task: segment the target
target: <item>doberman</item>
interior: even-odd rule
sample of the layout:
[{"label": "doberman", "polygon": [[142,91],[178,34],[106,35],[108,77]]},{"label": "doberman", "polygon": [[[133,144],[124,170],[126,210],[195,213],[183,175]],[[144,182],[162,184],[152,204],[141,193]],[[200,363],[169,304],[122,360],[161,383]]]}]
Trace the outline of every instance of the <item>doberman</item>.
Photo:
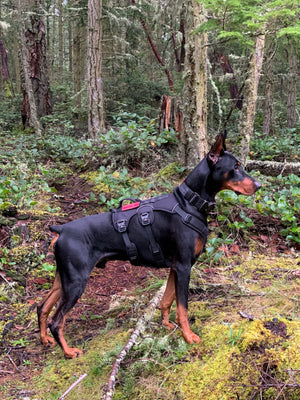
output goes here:
[{"label": "doberman", "polygon": [[[188,320],[188,291],[191,267],[204,248],[208,233],[206,220],[211,205],[215,204],[215,195],[222,190],[229,189],[238,194],[252,195],[261,187],[260,183],[245,173],[239,161],[230,153],[226,151],[225,142],[226,133],[220,133],[208,154],[185,179],[166,199],[160,196],[145,201],[148,208],[154,209],[152,216],[150,237],[144,225],[139,222],[137,213],[128,220],[124,228],[124,219],[117,221],[119,228],[114,225],[111,212],[84,217],[59,226],[49,227],[57,236],[52,240],[57,266],[55,280],[52,288],[37,309],[41,341],[45,346],[53,346],[56,340],[67,358],[74,358],[80,355],[83,351],[68,346],[63,335],[63,331],[66,315],[81,296],[94,266],[105,267],[106,260],[134,260],[134,254],[130,256],[130,244],[134,247],[138,256],[136,263],[140,265],[152,265],[171,268],[165,292],[160,305],[163,325],[169,329],[174,327],[169,318],[171,305],[176,297],[176,321],[182,329],[182,335],[187,343],[197,343],[201,340],[190,328]],[[50,312],[58,301],[58,304],[49,326],[54,339],[47,334],[47,320]],[[171,206],[164,206],[166,201],[171,202]],[[158,260],[154,261],[154,254],[159,255]],[[137,203],[131,208],[138,207],[141,203]],[[142,217],[150,214],[142,213]],[[157,251],[152,249],[158,247]]]}]

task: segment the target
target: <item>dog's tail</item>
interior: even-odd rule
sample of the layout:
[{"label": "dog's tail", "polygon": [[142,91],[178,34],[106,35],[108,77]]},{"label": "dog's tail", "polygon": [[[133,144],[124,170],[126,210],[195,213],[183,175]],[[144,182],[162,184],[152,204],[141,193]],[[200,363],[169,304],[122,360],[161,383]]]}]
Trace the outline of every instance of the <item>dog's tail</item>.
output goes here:
[{"label": "dog's tail", "polygon": [[54,254],[54,246],[59,236],[59,235],[62,231],[62,225],[53,225],[49,227],[50,231],[54,233],[55,235],[51,242],[49,249],[49,254],[55,255]]},{"label": "dog's tail", "polygon": [[63,228],[63,226],[61,225],[51,225],[49,228],[51,232],[54,232],[60,234],[62,232]]}]

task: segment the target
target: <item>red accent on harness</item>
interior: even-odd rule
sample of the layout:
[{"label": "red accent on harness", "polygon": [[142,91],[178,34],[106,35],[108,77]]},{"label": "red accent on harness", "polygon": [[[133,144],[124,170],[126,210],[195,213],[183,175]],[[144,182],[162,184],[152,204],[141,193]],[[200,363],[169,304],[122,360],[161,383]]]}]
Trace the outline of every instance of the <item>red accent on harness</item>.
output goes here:
[{"label": "red accent on harness", "polygon": [[134,209],[134,208],[138,208],[140,204],[140,202],[133,202],[135,203],[131,203],[129,204],[123,205],[121,210],[124,211]]}]

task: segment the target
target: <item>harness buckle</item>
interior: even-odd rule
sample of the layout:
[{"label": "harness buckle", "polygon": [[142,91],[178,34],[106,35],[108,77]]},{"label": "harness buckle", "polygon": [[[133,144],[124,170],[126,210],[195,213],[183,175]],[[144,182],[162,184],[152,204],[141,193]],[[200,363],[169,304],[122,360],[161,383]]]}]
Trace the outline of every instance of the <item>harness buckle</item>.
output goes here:
[{"label": "harness buckle", "polygon": [[187,223],[189,223],[192,219],[192,215],[190,214],[186,214],[184,217],[184,221]]},{"label": "harness buckle", "polygon": [[127,220],[125,219],[121,219],[123,220],[118,220],[117,223],[118,232],[122,233],[126,231],[127,227]]},{"label": "harness buckle", "polygon": [[187,200],[189,201],[191,205],[195,205],[200,199],[200,197],[197,193],[193,193],[191,197]]},{"label": "harness buckle", "polygon": [[150,215],[149,212],[144,212],[140,214],[141,222],[143,226],[145,226],[150,225],[151,221],[150,219]]}]

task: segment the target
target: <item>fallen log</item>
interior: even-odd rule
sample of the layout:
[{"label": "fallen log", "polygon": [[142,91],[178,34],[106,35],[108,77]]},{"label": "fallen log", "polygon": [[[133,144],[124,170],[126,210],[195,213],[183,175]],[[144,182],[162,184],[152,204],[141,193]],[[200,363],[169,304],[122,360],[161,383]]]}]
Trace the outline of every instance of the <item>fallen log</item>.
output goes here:
[{"label": "fallen log", "polygon": [[264,175],[272,176],[276,176],[281,175],[286,176],[290,174],[300,175],[300,163],[282,162],[270,161],[252,160],[248,160],[246,164],[246,171],[256,170],[260,172]]}]

